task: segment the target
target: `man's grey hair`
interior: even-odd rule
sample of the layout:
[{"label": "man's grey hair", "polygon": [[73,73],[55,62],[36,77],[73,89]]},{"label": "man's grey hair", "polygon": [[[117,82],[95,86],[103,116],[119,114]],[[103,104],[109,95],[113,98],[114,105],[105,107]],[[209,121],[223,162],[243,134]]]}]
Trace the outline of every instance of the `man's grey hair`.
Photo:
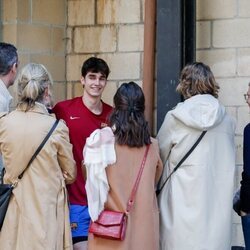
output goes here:
[{"label": "man's grey hair", "polygon": [[11,44],[2,42],[0,42],[0,75],[7,75],[11,69],[13,65],[13,64],[18,63],[18,59],[17,50],[15,46]]}]

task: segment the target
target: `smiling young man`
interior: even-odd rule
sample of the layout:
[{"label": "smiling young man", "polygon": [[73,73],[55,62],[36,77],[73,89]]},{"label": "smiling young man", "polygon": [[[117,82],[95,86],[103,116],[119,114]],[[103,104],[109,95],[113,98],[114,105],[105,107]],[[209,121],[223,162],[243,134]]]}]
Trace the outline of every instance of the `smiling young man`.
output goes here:
[{"label": "smiling young man", "polygon": [[106,126],[107,117],[111,111],[112,107],[104,103],[101,99],[102,94],[107,83],[107,79],[110,71],[106,62],[100,58],[92,57],[84,61],[81,71],[82,75],[81,79],[81,83],[83,86],[83,93],[82,97],[78,97],[57,103],[53,109],[53,111],[58,119],[63,119],[66,123],[69,129],[70,140],[73,146],[73,153],[77,166],[77,176],[76,181],[72,184],[67,186],[70,204],[70,216],[74,250],[83,250],[87,249],[88,230],[90,221],[88,210],[85,186],[85,177],[83,176],[82,165],[83,156],[82,152],[87,138],[95,129],[101,128]]}]

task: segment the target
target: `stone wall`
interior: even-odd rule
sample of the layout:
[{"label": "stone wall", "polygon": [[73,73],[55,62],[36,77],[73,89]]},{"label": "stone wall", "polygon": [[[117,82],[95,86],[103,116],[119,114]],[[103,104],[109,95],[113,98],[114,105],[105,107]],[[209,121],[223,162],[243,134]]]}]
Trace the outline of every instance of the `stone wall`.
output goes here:
[{"label": "stone wall", "polygon": [[[227,107],[228,112],[236,119],[237,125],[235,138],[237,146],[237,166],[235,187],[238,187],[241,179],[242,163],[242,135],[244,127],[249,121],[249,109],[244,99],[243,94],[247,92],[248,86],[250,79],[250,31],[250,1],[248,0],[197,0],[197,60],[207,63],[211,68],[220,86],[219,100]],[[233,211],[234,224],[233,245],[243,245],[242,231],[240,223],[240,218]],[[218,211],[220,213],[224,211]]]},{"label": "stone wall", "polygon": [[[104,94],[104,101],[112,104],[113,95],[121,82],[133,80],[142,85],[144,14],[144,0],[4,0],[0,0],[2,29],[1,40],[15,44],[19,52],[21,66],[29,62],[43,63],[50,71],[55,81],[55,101],[82,95],[82,87],[79,82],[81,71],[82,62],[89,57],[94,55],[102,58],[108,62],[111,70],[108,84]],[[221,88],[219,98],[226,107],[229,113],[236,119],[237,125],[235,138],[237,145],[237,168],[235,189],[239,186],[242,168],[242,130],[249,120],[249,110],[242,95],[247,92],[250,75],[249,67],[250,63],[250,0],[197,0],[197,60],[207,63],[211,68]],[[239,217],[233,212],[234,220],[233,245],[244,245]],[[15,96],[15,88],[10,89]]]},{"label": "stone wall", "polygon": [[93,55],[100,57],[106,61],[110,67],[111,71],[108,83],[103,95],[103,100],[112,105],[113,103],[113,96],[118,86],[123,82],[132,80],[140,84],[142,80],[143,41],[143,37],[144,25],[143,26],[144,1],[140,0],[68,0],[67,54],[66,64],[68,87],[67,97],[70,98],[74,96],[82,95],[82,87],[79,82],[81,75],[81,67],[84,60]]},{"label": "stone wall", "polygon": [[[45,65],[50,72],[54,80],[54,85],[55,101],[65,99],[66,97],[66,88],[65,83],[66,79],[65,68],[65,55],[66,41],[65,37],[66,17],[66,0],[0,0],[1,14],[1,22],[2,26],[1,35],[1,41],[12,43],[18,48],[19,59],[21,67],[30,62],[41,63]],[[14,97],[16,97],[16,93],[15,86],[10,88],[10,89]],[[13,104],[13,107],[16,102],[16,98]]]}]

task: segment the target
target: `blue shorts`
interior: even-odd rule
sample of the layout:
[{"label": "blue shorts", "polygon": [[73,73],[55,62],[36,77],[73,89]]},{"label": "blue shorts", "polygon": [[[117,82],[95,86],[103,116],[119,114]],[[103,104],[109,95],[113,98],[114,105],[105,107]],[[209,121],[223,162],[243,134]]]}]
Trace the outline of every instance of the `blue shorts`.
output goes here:
[{"label": "blue shorts", "polygon": [[74,205],[70,205],[70,220],[72,236],[73,238],[75,237],[88,236],[88,232],[90,223],[90,218],[88,210],[88,206]]}]

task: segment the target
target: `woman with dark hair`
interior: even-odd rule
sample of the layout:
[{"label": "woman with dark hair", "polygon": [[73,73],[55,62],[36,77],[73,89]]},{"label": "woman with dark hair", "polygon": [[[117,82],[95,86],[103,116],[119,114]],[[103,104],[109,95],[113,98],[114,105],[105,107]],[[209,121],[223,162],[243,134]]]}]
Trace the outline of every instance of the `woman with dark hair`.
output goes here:
[{"label": "woman with dark hair", "polygon": [[121,241],[101,238],[91,234],[90,233],[88,250],[108,250],[112,249],[121,250],[136,250],[140,249],[149,250],[157,250],[159,247],[159,215],[155,191],[155,186],[160,177],[162,169],[162,163],[159,156],[158,142],[150,136],[148,124],[144,116],[145,102],[144,95],[141,88],[135,82],[130,82],[121,84],[114,97],[114,109],[110,117],[109,121],[114,133],[114,149],[116,157],[115,163],[110,165],[106,168],[106,172],[109,186],[109,191],[107,196],[107,200],[104,207],[109,210],[125,212],[128,200],[138,173],[146,149],[149,144],[149,149],[144,168],[132,208],[128,215],[127,227],[126,232],[125,239]]},{"label": "woman with dark hair", "polygon": [[[234,140],[235,122],[226,112],[225,107],[220,104],[217,98],[219,87],[209,67],[201,62],[197,62],[186,66],[182,70],[177,90],[184,97],[184,102],[179,103],[174,109],[168,112],[157,136],[159,143],[161,159],[165,162],[162,180],[159,186],[161,186],[168,176],[171,176],[159,196],[160,218],[160,250],[226,250],[231,249],[232,207],[235,165],[235,147]],[[191,148],[203,132],[207,131],[199,143],[177,170],[173,172],[175,167],[183,157]]]}]

